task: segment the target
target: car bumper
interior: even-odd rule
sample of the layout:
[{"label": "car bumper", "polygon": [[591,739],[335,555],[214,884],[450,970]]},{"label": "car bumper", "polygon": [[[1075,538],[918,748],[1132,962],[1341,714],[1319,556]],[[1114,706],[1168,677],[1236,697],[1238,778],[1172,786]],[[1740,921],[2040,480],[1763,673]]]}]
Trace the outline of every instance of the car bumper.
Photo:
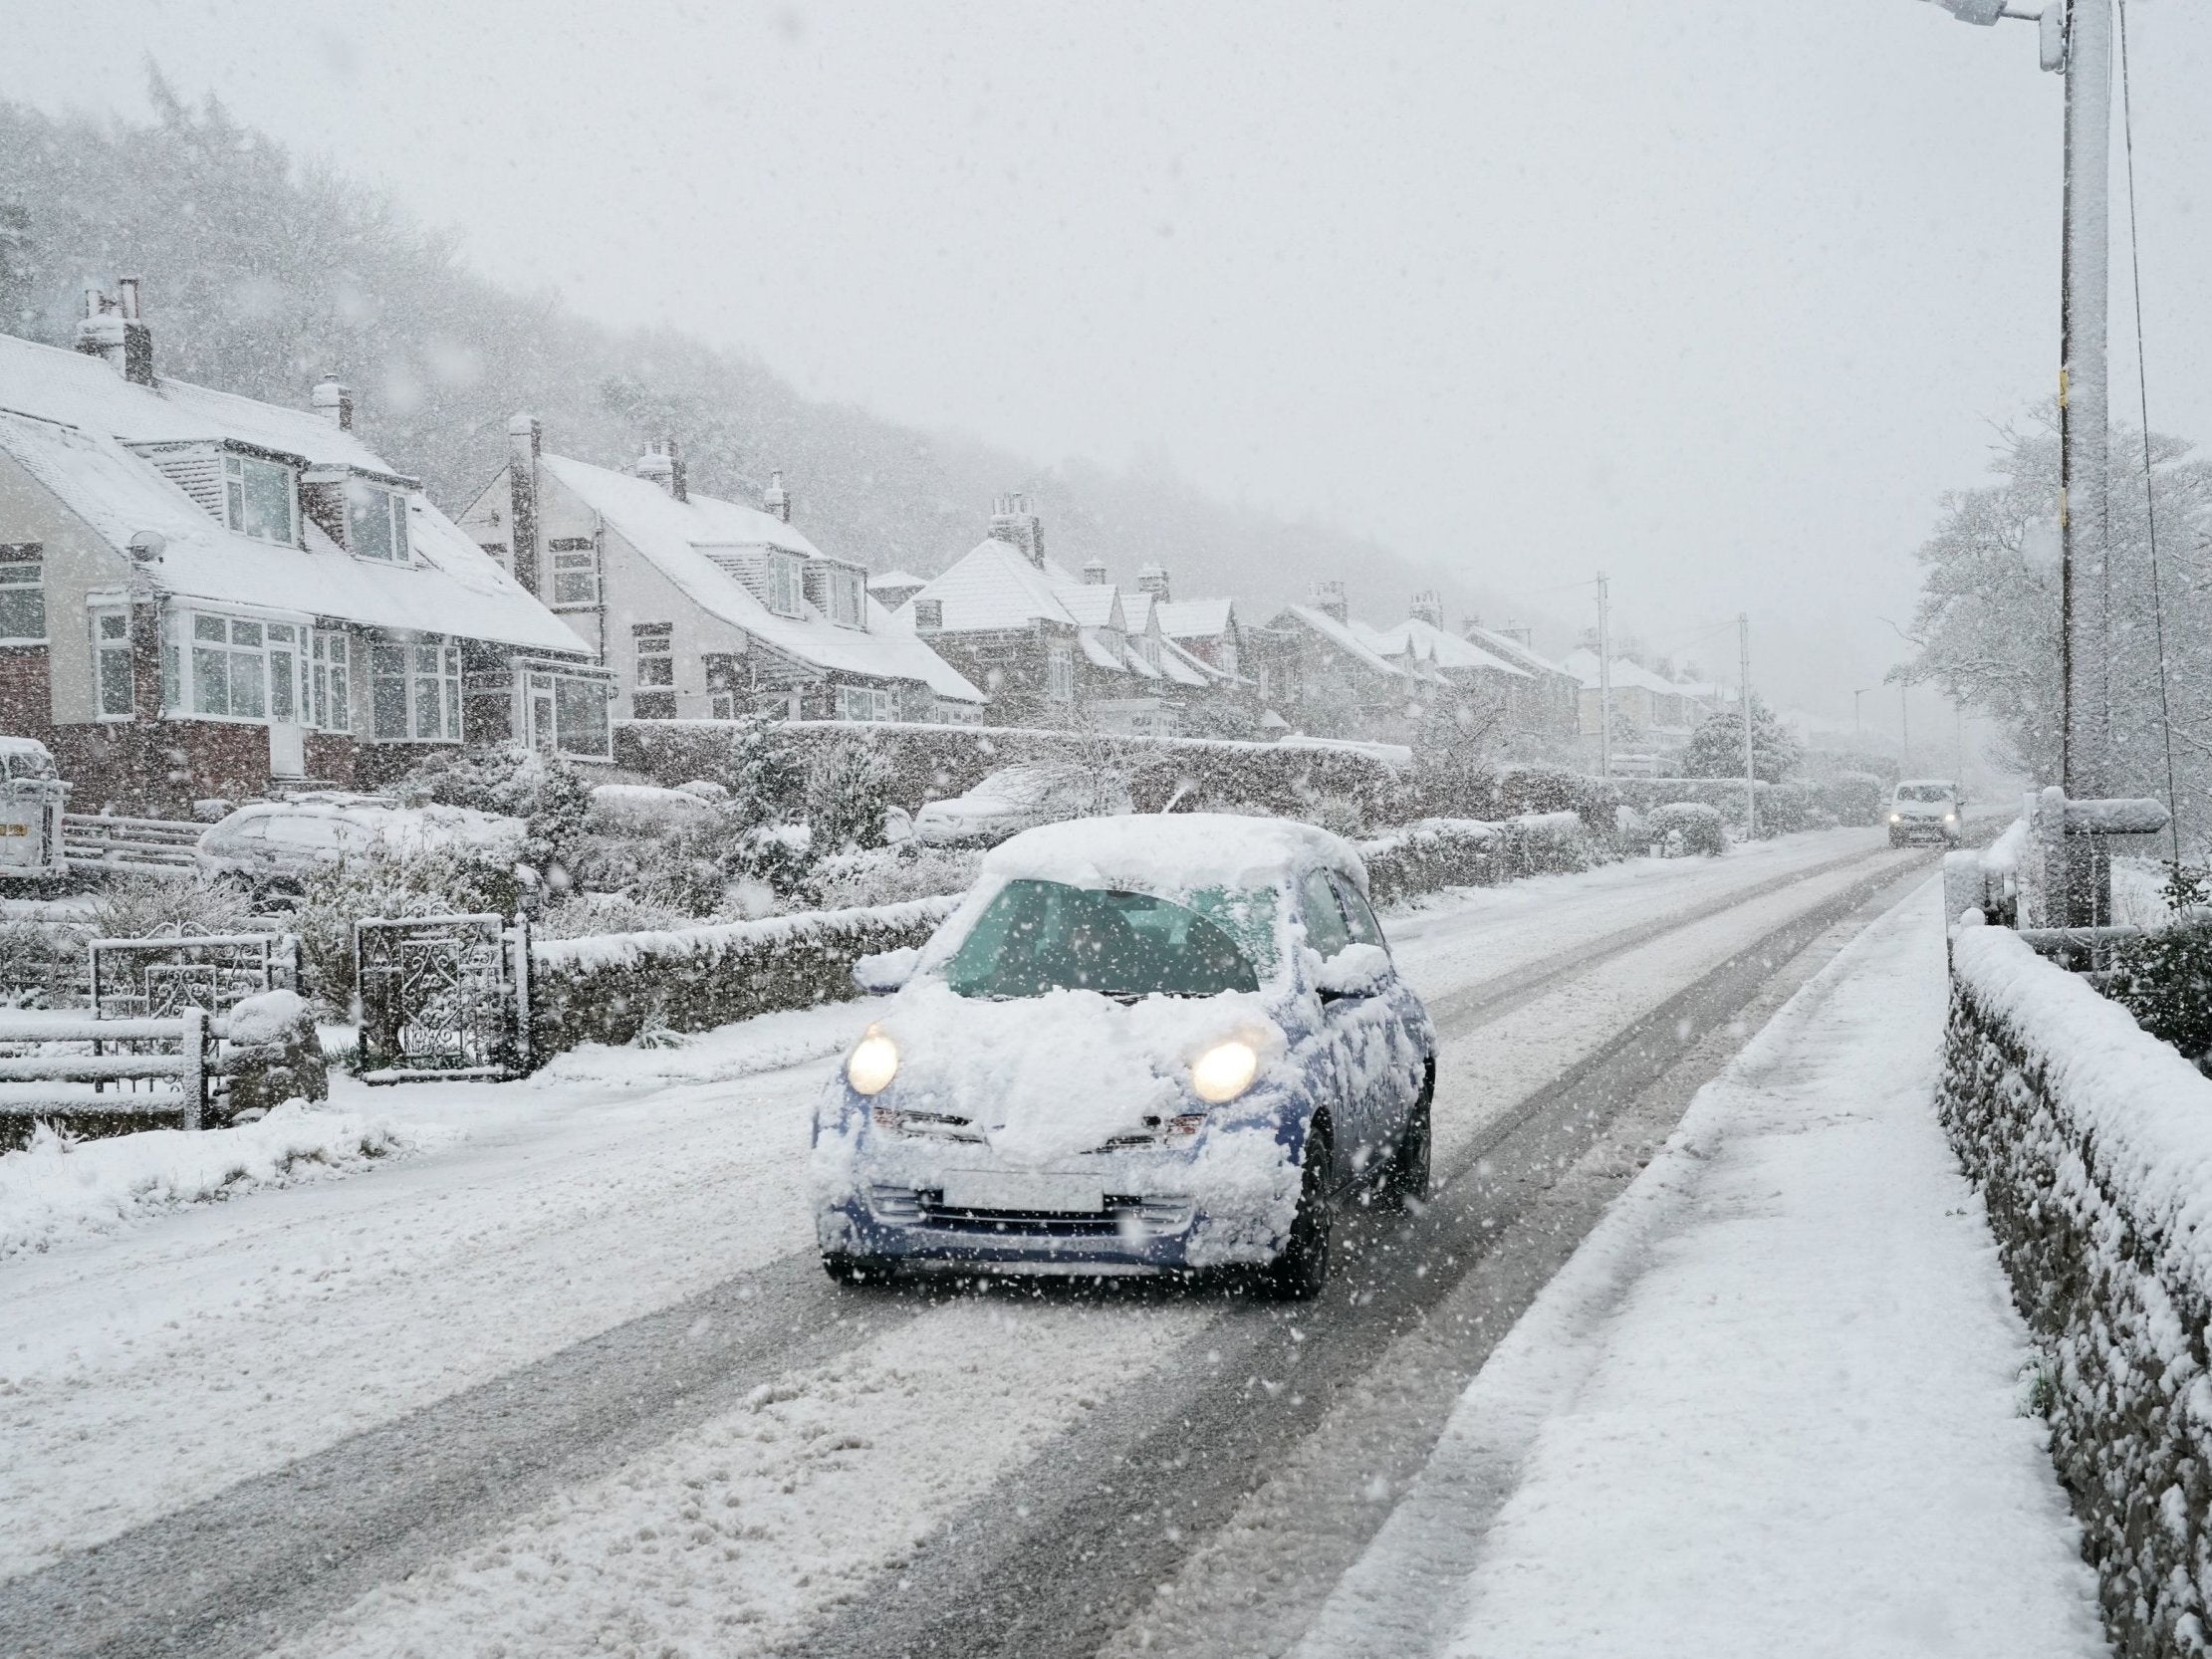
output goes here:
[{"label": "car bumper", "polygon": [[1956,840],[1959,835],[1959,826],[1938,820],[1906,820],[1888,825],[1891,837],[1902,840]]},{"label": "car bumper", "polygon": [[[866,1137],[855,1144],[827,1131],[817,1142],[814,1166],[818,1242],[825,1255],[905,1264],[951,1264],[982,1270],[1082,1274],[1180,1273],[1271,1262],[1282,1248],[1297,1211],[1299,1166],[1271,1123],[1253,1123],[1228,1130],[1207,1129],[1187,1148],[1166,1147],[1094,1154],[1033,1171],[998,1167],[987,1149],[974,1143],[917,1144],[917,1137]],[[946,1183],[963,1172],[1077,1183],[1098,1194],[1098,1208],[1043,1207],[1014,1201],[988,1208],[947,1202]]]}]

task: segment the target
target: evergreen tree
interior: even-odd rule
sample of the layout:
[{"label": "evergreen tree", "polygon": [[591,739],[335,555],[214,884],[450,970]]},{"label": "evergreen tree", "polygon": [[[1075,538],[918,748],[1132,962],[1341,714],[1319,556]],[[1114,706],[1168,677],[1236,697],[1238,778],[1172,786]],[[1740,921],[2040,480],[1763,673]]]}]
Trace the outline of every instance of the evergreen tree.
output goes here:
[{"label": "evergreen tree", "polygon": [[[1684,776],[1708,778],[1742,778],[1745,770],[1744,727],[1741,711],[1729,710],[1709,716],[1694,732],[1683,757]],[[1755,693],[1751,700],[1753,777],[1778,785],[1795,771],[1801,760],[1801,748]]]}]

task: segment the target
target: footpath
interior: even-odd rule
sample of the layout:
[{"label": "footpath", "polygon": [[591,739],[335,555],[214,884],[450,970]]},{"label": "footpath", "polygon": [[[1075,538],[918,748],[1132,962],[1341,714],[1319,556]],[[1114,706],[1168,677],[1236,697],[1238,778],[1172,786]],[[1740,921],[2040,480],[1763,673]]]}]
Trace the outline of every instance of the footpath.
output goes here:
[{"label": "footpath", "polygon": [[2037,1367],[1980,1210],[1933,1113],[1948,990],[1938,889],[1931,883],[1879,920],[1802,989],[1692,1104],[1680,1127],[1493,1355],[1464,1396],[1426,1470],[1301,1645],[1305,1655],[1441,1654],[1463,1659],[1967,1655],[2071,1659],[2106,1653],[2087,1566],[2034,1410]]}]

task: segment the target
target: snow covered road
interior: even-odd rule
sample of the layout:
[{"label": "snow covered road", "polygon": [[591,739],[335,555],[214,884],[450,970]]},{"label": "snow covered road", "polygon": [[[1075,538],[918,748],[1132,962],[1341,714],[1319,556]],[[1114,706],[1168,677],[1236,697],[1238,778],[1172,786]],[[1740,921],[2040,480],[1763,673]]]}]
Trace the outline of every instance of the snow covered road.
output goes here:
[{"label": "snow covered road", "polygon": [[[252,1196],[1,1264],[0,1396],[12,1425],[0,1486],[0,1652],[441,1652],[1085,1651],[1160,1621],[1146,1607],[1163,1581],[1253,1581],[1239,1507],[1445,1304],[1494,1273],[1515,1218],[1565,1189],[1575,1157],[1680,1057],[1719,1045],[1793,952],[1883,879],[1926,862],[1853,830],[1751,846],[1719,861],[1641,862],[1467,895],[1390,923],[1402,966],[1436,1007],[1445,1038],[1437,1116],[1440,1180],[1460,1179],[1418,1227],[1373,1231],[1337,1296],[1311,1315],[1135,1289],[941,1295],[837,1293],[818,1273],[799,1191],[807,1109],[828,1063],[759,1070],[793,1055],[829,1055],[867,1014],[854,1005],[735,1030],[686,1051],[573,1057],[536,1083],[348,1098],[407,1125],[465,1123],[468,1138],[363,1176]],[[1315,1606],[1384,1514],[1395,1486],[1385,1470],[1349,1495],[1291,1602]],[[1434,1372],[1461,1376],[1511,1317],[1501,1291],[1486,1328]],[[1423,1455],[1440,1425],[1411,1412],[1394,1463]],[[1522,1302],[1549,1271],[1541,1251],[1518,1259]],[[1217,1646],[1193,1623],[1185,1651],[1280,1651]]]}]

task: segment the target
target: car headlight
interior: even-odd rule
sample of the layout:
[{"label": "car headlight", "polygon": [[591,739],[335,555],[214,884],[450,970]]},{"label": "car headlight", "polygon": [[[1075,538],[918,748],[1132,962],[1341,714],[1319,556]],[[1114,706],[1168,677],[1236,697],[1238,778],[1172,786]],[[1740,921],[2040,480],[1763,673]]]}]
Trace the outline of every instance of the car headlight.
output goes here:
[{"label": "car headlight", "polygon": [[1889,820],[1892,824],[1902,823],[1902,815],[1897,813],[1891,813]]},{"label": "car headlight", "polygon": [[1944,822],[1949,823],[1953,823],[1957,822],[1957,814],[1954,812],[1945,814]]},{"label": "car headlight", "polygon": [[894,1079],[899,1064],[899,1053],[895,1041],[872,1025],[849,1056],[846,1066],[847,1078],[854,1090],[863,1096],[872,1096],[881,1092]]},{"label": "car headlight", "polygon": [[1210,1104],[1224,1103],[1237,1097],[1249,1087],[1257,1074],[1259,1056],[1253,1045],[1241,1039],[1231,1039],[1215,1045],[1199,1055],[1191,1066],[1192,1089],[1200,1099]]}]

